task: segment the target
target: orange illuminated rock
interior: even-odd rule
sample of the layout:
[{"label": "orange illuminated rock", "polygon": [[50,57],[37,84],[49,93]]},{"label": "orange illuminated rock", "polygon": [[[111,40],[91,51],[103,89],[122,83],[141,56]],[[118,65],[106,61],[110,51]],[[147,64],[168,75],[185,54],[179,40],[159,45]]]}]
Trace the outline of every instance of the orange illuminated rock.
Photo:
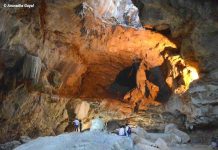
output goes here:
[{"label": "orange illuminated rock", "polygon": [[137,87],[143,95],[145,95],[146,81],[147,79],[146,74],[146,70],[147,70],[145,66],[144,62],[141,62],[141,63],[138,69],[136,76],[136,81]]}]

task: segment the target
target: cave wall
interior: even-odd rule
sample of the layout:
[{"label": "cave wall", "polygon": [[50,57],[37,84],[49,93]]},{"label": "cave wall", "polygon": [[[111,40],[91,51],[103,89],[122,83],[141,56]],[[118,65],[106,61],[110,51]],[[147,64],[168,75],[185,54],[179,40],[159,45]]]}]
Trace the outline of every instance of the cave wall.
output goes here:
[{"label": "cave wall", "polygon": [[[136,29],[129,27],[125,27],[124,22],[119,22],[124,25],[117,25],[117,22],[109,20],[111,16],[100,14],[102,17],[94,14],[101,10],[96,9],[101,7],[101,2],[99,5],[91,7],[85,3],[79,7],[73,2],[71,3],[67,1],[60,4],[56,1],[47,3],[45,8],[40,2],[38,8],[36,7],[32,15],[34,14],[34,18],[29,20],[31,22],[25,22],[27,16],[20,16],[17,12],[17,19],[10,17],[12,15],[10,11],[6,9],[0,10],[8,17],[2,18],[3,32],[7,32],[12,35],[11,30],[17,29],[16,33],[9,38],[7,38],[8,34],[2,37],[4,39],[8,39],[9,42],[4,42],[5,46],[2,46],[2,57],[8,58],[8,62],[12,63],[11,60],[15,57],[6,56],[3,52],[3,48],[6,51],[12,51],[12,45],[15,46],[13,55],[16,55],[16,50],[18,45],[22,45],[25,54],[16,56],[18,60],[14,60],[14,63],[26,57],[26,53],[39,57],[43,62],[40,81],[37,86],[42,87],[42,90],[63,95],[79,95],[85,97],[105,97],[107,94],[107,89],[111,83],[115,80],[117,74],[123,69],[128,66],[130,66],[135,58],[144,59],[154,67],[162,64],[164,60],[160,53],[167,47],[175,47],[175,45],[162,35],[142,29]],[[51,71],[57,71],[61,76],[61,82],[58,88],[53,87],[47,78]],[[113,6],[117,9],[122,6],[123,7],[118,14],[120,15],[124,14],[125,7],[131,7],[130,2]],[[15,27],[5,27],[6,24],[10,24],[10,21],[20,24]],[[44,14],[40,14],[41,9],[45,9]],[[110,14],[117,18],[117,14]],[[11,67],[15,64],[11,66],[6,65],[5,68]],[[105,12],[108,8],[102,8]],[[41,18],[45,18],[42,23]],[[6,61],[2,62],[5,65]]]},{"label": "cave wall", "polygon": [[[216,92],[217,88],[217,67],[218,31],[218,18],[217,14],[218,10],[218,2],[210,0],[206,1],[194,1],[182,0],[178,1],[168,0],[140,0],[135,2],[136,6],[138,6],[140,13],[140,19],[143,26],[157,32],[162,32],[167,30],[171,31],[166,35],[176,43],[180,54],[186,63],[197,68],[200,75],[200,79],[191,83],[190,88],[185,94],[173,94],[167,104],[167,108],[166,109],[173,113],[179,111],[187,115],[188,119],[187,124],[201,124],[205,125],[210,124],[216,124],[215,118],[217,117],[216,113],[217,96]],[[168,78],[169,82],[170,78]]]},{"label": "cave wall", "polygon": [[[75,98],[79,97],[90,102],[91,113],[83,119],[87,122],[87,129],[91,117],[104,113],[104,118],[113,119],[128,119],[135,125],[139,124],[150,129],[163,129],[166,123],[175,121],[182,126],[192,124],[199,125],[203,124],[216,123],[217,115],[216,107],[217,101],[217,72],[216,68],[217,48],[217,11],[216,2],[208,1],[174,1],[166,0],[162,1],[144,0],[134,1],[135,7],[130,0],[122,0],[116,1],[108,0],[104,3],[87,0],[85,4],[80,0],[71,1],[67,0],[62,1],[54,0],[31,1],[37,6],[33,9],[19,9],[0,8],[1,17],[0,22],[0,83],[1,99],[0,104],[1,133],[3,141],[7,133],[7,139],[16,137],[21,134],[31,134],[38,130],[38,135],[49,135],[64,132],[68,122],[73,116],[65,113],[74,108],[77,103]],[[112,97],[110,88],[117,89],[112,86],[120,72],[133,65],[137,59],[138,65],[135,74],[135,85],[120,95]],[[184,78],[191,78],[187,73],[189,66],[195,67],[199,73],[200,77],[198,81],[188,81]],[[23,71],[27,57],[36,58],[31,61],[30,66],[38,66],[34,69],[28,69],[28,75],[24,76]],[[39,73],[39,62],[41,62],[39,82],[33,83],[34,79],[30,76],[31,72]],[[20,98],[15,95],[27,87],[27,98]],[[24,119],[31,116],[33,119],[32,124],[36,124],[35,128]],[[13,127],[13,122],[17,123],[18,129]],[[20,131],[14,135],[8,131]],[[28,111],[34,105],[33,113]],[[40,98],[40,92],[43,96],[41,100],[34,100]],[[51,117],[53,113],[57,114],[56,118]],[[22,112],[25,107],[27,112]],[[188,120],[183,120],[184,115]],[[50,115],[46,117],[42,117],[46,114]],[[49,125],[43,125],[44,121]],[[15,103],[21,99],[23,101]],[[6,125],[10,128],[5,129]]]}]

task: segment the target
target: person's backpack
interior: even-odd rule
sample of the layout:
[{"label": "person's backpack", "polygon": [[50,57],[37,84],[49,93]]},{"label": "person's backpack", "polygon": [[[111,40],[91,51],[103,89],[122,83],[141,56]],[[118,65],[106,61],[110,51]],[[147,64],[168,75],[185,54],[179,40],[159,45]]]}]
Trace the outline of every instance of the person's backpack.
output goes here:
[{"label": "person's backpack", "polygon": [[131,128],[129,126],[127,132],[129,136],[131,133]]}]

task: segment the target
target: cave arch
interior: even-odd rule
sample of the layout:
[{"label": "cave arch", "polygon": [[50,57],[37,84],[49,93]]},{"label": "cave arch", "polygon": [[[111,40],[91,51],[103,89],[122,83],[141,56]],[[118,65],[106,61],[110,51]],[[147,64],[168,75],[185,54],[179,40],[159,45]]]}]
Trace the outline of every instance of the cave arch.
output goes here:
[{"label": "cave arch", "polygon": [[137,86],[136,81],[136,76],[138,68],[140,63],[139,62],[135,62],[130,66],[125,68],[119,72],[114,81],[110,86],[109,89],[110,95],[111,93],[113,97],[123,98],[124,95],[128,92],[133,89]]}]

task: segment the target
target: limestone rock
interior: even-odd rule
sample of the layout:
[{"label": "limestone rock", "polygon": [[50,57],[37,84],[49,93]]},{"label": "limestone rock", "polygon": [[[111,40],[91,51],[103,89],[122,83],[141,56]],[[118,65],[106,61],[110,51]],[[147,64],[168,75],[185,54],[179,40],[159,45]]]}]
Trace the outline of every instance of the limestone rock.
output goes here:
[{"label": "limestone rock", "polygon": [[141,25],[138,14],[138,8],[132,4],[133,3],[129,0],[119,0],[115,1],[111,0],[103,1],[105,2],[98,0],[99,1],[87,0],[88,4],[93,8],[96,15],[107,19],[114,17],[119,23],[124,24],[135,27],[140,27]]},{"label": "limestone rock", "polygon": [[181,138],[181,142],[184,143],[188,143],[190,140],[190,138],[188,134],[184,132],[177,129],[173,129],[168,132],[171,133],[172,133],[176,135]]},{"label": "limestone rock", "polygon": [[22,144],[27,143],[31,141],[31,138],[27,136],[21,136],[20,139],[20,141]]},{"label": "limestone rock", "polygon": [[187,124],[198,125],[208,124],[213,122],[215,121],[217,117],[216,113],[217,113],[215,104],[217,103],[217,94],[215,94],[217,90],[217,88],[216,81],[211,82],[209,81],[213,79],[207,78],[208,81],[197,81],[191,84],[190,88],[186,94],[181,96],[175,95],[174,94],[168,102],[167,101],[166,109],[170,112],[176,112],[176,110],[186,115],[187,117]]},{"label": "limestone rock", "polygon": [[147,133],[143,128],[139,127],[135,128],[132,128],[132,133],[134,133],[138,136],[142,138],[144,138],[146,133]]},{"label": "limestone rock", "polygon": [[178,136],[172,133],[147,133],[145,136],[145,138],[153,142],[154,142],[160,138],[164,140],[168,145],[174,145],[180,143],[181,143],[182,140],[181,137]]},{"label": "limestone rock", "polygon": [[[1,118],[4,118],[4,122],[0,124],[0,130],[1,134],[0,139],[1,142],[5,142],[15,138],[19,138],[20,135],[27,135],[31,137],[37,137],[40,135],[52,135],[64,132],[67,125],[68,119],[68,114],[66,109],[66,105],[69,100],[62,98],[58,101],[52,103],[49,95],[37,93],[37,92],[31,94],[27,92],[25,88],[21,88],[14,91],[9,96],[3,103],[5,105],[0,110],[0,114]],[[14,126],[7,126],[10,124],[14,124],[17,128],[13,128]],[[10,134],[7,134],[11,131],[14,131]]]},{"label": "limestone rock", "polygon": [[103,131],[105,126],[105,125],[102,119],[98,118],[96,118],[91,121],[91,126],[90,131]]},{"label": "limestone rock", "polygon": [[159,150],[161,149],[157,148],[143,144],[139,143],[134,146],[134,150]]},{"label": "limestone rock", "polygon": [[166,126],[165,129],[165,133],[172,133],[176,135],[181,138],[181,141],[184,145],[184,143],[188,143],[190,140],[190,138],[188,134],[184,132],[179,130],[175,124],[170,124]]},{"label": "limestone rock", "polygon": [[24,60],[23,69],[23,77],[24,79],[28,79],[32,80],[32,81],[35,85],[39,80],[40,75],[42,67],[42,63],[40,58],[35,56],[30,55],[26,55]]},{"label": "limestone rock", "polygon": [[137,145],[138,144],[142,144],[153,147],[157,147],[157,145],[156,144],[149,141],[144,138],[139,136],[135,134],[132,134],[131,136],[131,140],[132,139],[134,144]]},{"label": "limestone rock", "polygon": [[166,126],[165,127],[164,133],[167,133],[174,129],[178,129],[176,125],[172,123],[170,124],[169,124]]},{"label": "limestone rock", "polygon": [[83,119],[88,116],[88,115],[90,108],[90,104],[84,101],[82,103],[77,105],[75,109],[75,114],[76,114],[78,119]]},{"label": "limestone rock", "polygon": [[[87,7],[80,8],[75,11],[71,12],[73,10],[79,5],[81,1],[70,2],[66,0],[60,4],[56,2],[46,2],[46,13],[40,14],[36,12],[29,13],[29,15],[33,15],[37,18],[44,18],[46,23],[46,30],[40,28],[40,21],[36,19],[32,21],[31,25],[26,22],[25,23],[17,24],[18,28],[17,32],[10,38],[6,36],[7,46],[11,46],[11,44],[18,43],[26,47],[28,54],[35,55],[40,58],[48,71],[57,70],[62,76],[63,83],[62,83],[57,92],[63,95],[79,95],[83,97],[96,97],[104,98],[108,96],[108,88],[113,82],[119,72],[129,66],[131,66],[134,58],[144,59],[146,55],[150,56],[145,59],[154,66],[159,66],[163,63],[163,59],[160,53],[167,47],[177,47],[165,37],[157,33],[143,29],[131,28],[141,25],[137,13],[137,8],[132,4],[131,0],[120,0],[118,1],[108,0],[104,2],[100,1],[87,0],[86,3]],[[13,24],[20,20],[12,17],[11,13],[7,13],[2,10],[2,11],[6,17],[1,18],[2,25],[6,33],[11,33],[13,29],[4,25]],[[21,20],[25,20],[32,16],[25,15],[23,17],[21,12],[17,13],[17,16],[21,15]],[[121,23],[119,25],[113,21],[110,21],[113,17]],[[42,5],[36,1],[36,5]],[[126,25],[126,21],[128,21],[129,26]],[[57,6],[54,10],[54,5]],[[55,21],[60,19],[60,22]],[[116,45],[118,41],[119,46]],[[32,63],[26,63],[30,65]]]},{"label": "limestone rock", "polygon": [[59,88],[61,86],[62,82],[61,75],[58,71],[54,70],[53,70],[49,73],[48,78],[48,80],[50,84],[56,88]]},{"label": "limestone rock", "polygon": [[[216,56],[215,51],[217,48],[216,42],[217,43],[218,42],[217,39],[218,33],[217,35],[218,28],[216,25],[212,24],[208,24],[206,25],[202,23],[198,23],[200,24],[196,27],[191,36],[189,39],[184,39],[183,43],[182,44],[182,53],[185,60],[195,62],[196,65],[196,61],[201,71],[212,71],[217,68],[213,66],[217,64],[216,63],[214,56]],[[207,43],[210,41],[210,44]],[[212,57],[210,56],[215,55]],[[189,42],[192,41],[191,43]]]},{"label": "limestone rock", "polygon": [[15,150],[30,150],[28,149],[35,150],[39,150],[37,149],[44,150],[50,149],[57,150],[64,150],[66,149],[71,150],[88,149],[103,150],[101,149],[110,150],[129,150],[133,149],[133,145],[131,140],[129,139],[131,138],[123,137],[113,134],[109,134],[102,132],[89,132],[77,133],[73,132],[75,133],[67,133],[56,136],[52,136],[42,137],[36,139],[28,143],[22,145],[16,148]]},{"label": "limestone rock", "polygon": [[[0,8],[1,15],[0,22],[0,46],[1,50],[0,69],[1,83],[7,75],[6,70],[17,65],[25,55],[23,76],[37,82],[46,71],[57,70],[61,75],[62,82],[54,92],[52,88],[49,96],[28,89],[31,93],[20,91],[18,95],[9,87],[9,93],[2,103],[0,110],[0,118],[4,122],[0,124],[1,140],[8,140],[19,135],[54,135],[64,131],[68,121],[74,117],[74,100],[70,105],[71,111],[66,111],[66,105],[70,99],[62,97],[73,97],[90,98],[90,113],[84,118],[86,128],[90,127],[89,119],[98,114],[104,115],[107,120],[114,119],[123,120],[127,118],[135,125],[139,123],[148,128],[163,129],[167,123],[164,117],[164,111],[170,111],[174,115],[176,110],[188,117],[186,123],[203,125],[217,122],[217,86],[215,69],[217,65],[217,5],[216,1],[174,0],[139,0],[143,6],[140,10],[141,21],[138,17],[137,9],[130,0],[109,0],[105,1],[99,0],[87,0],[85,5],[76,9],[82,1],[76,0],[72,1],[64,0],[61,3],[55,0],[49,1],[34,1],[37,11],[7,9]],[[109,88],[121,71],[131,66],[136,58],[150,67],[139,69],[137,88],[131,88],[120,85],[116,92],[129,91],[117,97],[114,93],[110,93]],[[190,91],[185,85],[183,77],[186,64],[195,65],[198,71],[204,71],[205,76],[197,82],[190,83]],[[154,108],[150,102],[156,100],[160,92],[164,92],[160,101],[172,93],[167,91],[169,85],[169,91],[183,95],[173,95],[167,103],[165,110],[160,106]],[[18,68],[10,70],[18,79],[18,83],[25,82],[20,78],[22,70]],[[170,37],[176,38],[176,44],[164,36],[158,33],[170,29]],[[150,74],[152,69],[159,69],[157,79],[154,75],[153,82],[146,75]],[[170,144],[178,142],[177,136],[169,134],[167,138]],[[140,20],[143,24],[148,24],[152,27],[147,30],[140,28]],[[118,101],[126,94],[130,101]],[[131,108],[137,108],[137,113],[133,114]],[[161,80],[165,82],[159,86],[156,82]],[[21,47],[13,48],[13,45],[22,45]],[[57,98],[53,98],[52,94],[58,94]],[[42,70],[42,61],[46,69]],[[13,78],[9,76],[7,80],[12,81]],[[177,120],[175,116],[171,115],[173,120]],[[143,102],[138,105],[141,98]],[[157,31],[152,31],[154,26]],[[168,86],[163,86],[166,81]],[[144,113],[139,110],[146,110]],[[127,76],[132,73],[127,72]],[[183,93],[188,90],[186,94]]]},{"label": "limestone rock", "polygon": [[26,49],[23,45],[15,44],[17,45],[13,45],[8,49],[0,49],[0,56],[1,60],[0,62],[3,61],[4,66],[7,68],[11,68],[15,67],[16,64],[17,66],[25,55],[26,53]]},{"label": "limestone rock", "polygon": [[12,150],[21,145],[22,144],[18,141],[11,141],[13,142],[9,142],[4,144],[0,144],[0,149],[3,150]]},{"label": "limestone rock", "polygon": [[160,150],[170,150],[168,146],[167,147],[167,143],[162,139],[160,138],[159,137],[155,143],[158,147]]}]

